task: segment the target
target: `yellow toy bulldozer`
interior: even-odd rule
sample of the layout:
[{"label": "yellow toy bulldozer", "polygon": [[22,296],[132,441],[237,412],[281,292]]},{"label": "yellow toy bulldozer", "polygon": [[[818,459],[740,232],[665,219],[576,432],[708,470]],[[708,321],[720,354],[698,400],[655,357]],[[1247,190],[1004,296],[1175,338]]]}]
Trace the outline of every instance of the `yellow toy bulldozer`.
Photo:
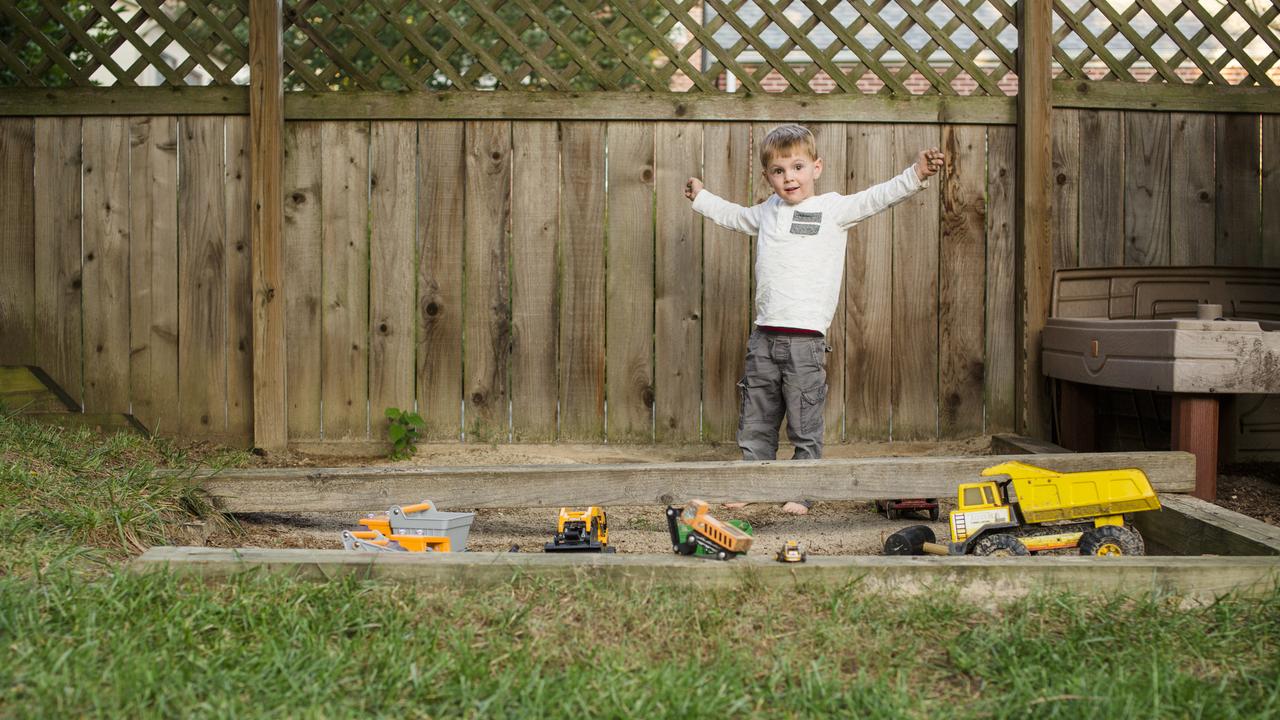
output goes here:
[{"label": "yellow toy bulldozer", "polygon": [[1009,479],[960,484],[958,494],[958,509],[949,515],[950,544],[935,544],[932,530],[925,526],[911,526],[887,538],[884,554],[918,554],[1015,556],[1048,550],[1078,548],[1081,555],[1145,555],[1145,543],[1136,529],[1124,522],[1126,513],[1160,509],[1160,504],[1145,474],[1139,469],[1125,469],[1063,473],[1012,460],[983,470],[983,477],[1005,476]]},{"label": "yellow toy bulldozer", "polygon": [[565,507],[560,509],[557,525],[557,531],[551,543],[544,544],[544,552],[599,552],[612,553],[616,549],[608,546],[608,536],[607,517],[603,508],[592,506],[584,510],[575,510]]}]

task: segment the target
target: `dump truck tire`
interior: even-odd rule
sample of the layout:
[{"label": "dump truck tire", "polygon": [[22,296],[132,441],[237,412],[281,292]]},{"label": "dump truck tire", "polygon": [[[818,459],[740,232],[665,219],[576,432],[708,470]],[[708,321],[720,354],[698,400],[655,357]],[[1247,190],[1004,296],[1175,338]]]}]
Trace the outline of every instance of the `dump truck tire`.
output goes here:
[{"label": "dump truck tire", "polygon": [[1025,545],[1014,536],[1004,533],[993,533],[980,538],[974,545],[973,555],[984,556],[1004,557],[1011,556],[1028,556],[1029,552]]},{"label": "dump truck tire", "polygon": [[1138,532],[1125,526],[1105,525],[1088,530],[1083,534],[1079,543],[1079,554],[1089,556],[1145,556],[1145,544]]}]

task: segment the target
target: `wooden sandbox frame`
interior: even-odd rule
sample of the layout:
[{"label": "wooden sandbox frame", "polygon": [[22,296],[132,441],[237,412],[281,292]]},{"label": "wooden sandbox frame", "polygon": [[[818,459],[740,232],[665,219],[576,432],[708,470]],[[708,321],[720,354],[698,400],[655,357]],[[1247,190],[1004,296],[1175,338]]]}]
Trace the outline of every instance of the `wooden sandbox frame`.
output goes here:
[{"label": "wooden sandbox frame", "polygon": [[975,479],[982,468],[1035,453],[1034,462],[1065,471],[1126,467],[1143,467],[1160,495],[1164,510],[1134,517],[1151,550],[1176,554],[1129,558],[1040,557],[1027,558],[826,556],[798,565],[776,563],[769,553],[720,562],[667,555],[598,555],[477,552],[439,555],[360,553],[337,550],[222,549],[195,547],[154,547],[132,562],[138,572],[164,568],[214,579],[226,579],[248,571],[278,572],[320,581],[343,576],[481,587],[524,577],[607,580],[635,584],[692,583],[726,585],[742,582],[856,587],[864,591],[916,593],[951,587],[969,597],[1013,597],[1040,589],[1100,593],[1170,593],[1195,601],[1209,601],[1225,593],[1264,594],[1280,586],[1280,529],[1186,495],[1194,486],[1194,456],[1180,452],[1074,454],[1047,443],[1000,435],[994,447],[1010,454],[997,456],[877,458],[847,460],[431,468],[292,468],[225,471],[190,476],[228,512],[360,511],[428,496],[444,508],[553,507],[564,505],[642,505],[676,503],[692,497],[721,501],[778,502],[802,494],[819,501],[864,501],[906,496],[950,497],[959,482]]}]

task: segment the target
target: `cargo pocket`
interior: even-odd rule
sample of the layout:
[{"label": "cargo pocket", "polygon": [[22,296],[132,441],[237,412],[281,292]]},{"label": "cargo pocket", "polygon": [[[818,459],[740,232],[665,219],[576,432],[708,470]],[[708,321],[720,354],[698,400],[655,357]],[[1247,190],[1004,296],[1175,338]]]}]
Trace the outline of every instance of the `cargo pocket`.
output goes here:
[{"label": "cargo pocket", "polygon": [[823,433],[824,409],[829,387],[824,383],[801,391],[802,406],[801,411],[801,432],[808,439],[815,439]]}]

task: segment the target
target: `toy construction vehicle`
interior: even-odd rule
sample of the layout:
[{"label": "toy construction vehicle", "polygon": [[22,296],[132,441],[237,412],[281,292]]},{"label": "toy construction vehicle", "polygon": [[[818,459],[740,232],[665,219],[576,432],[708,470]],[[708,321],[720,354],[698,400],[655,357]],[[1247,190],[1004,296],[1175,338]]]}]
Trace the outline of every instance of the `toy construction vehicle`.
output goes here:
[{"label": "toy construction vehicle", "polygon": [[927,512],[929,519],[936,522],[940,516],[939,506],[935,498],[926,499],[905,499],[883,500],[877,501],[877,508],[890,520],[895,520],[902,516],[902,512],[921,511]]},{"label": "toy construction vehicle", "polygon": [[916,554],[1014,556],[1049,550],[1078,548],[1081,555],[1144,555],[1146,545],[1137,530],[1125,523],[1125,513],[1160,509],[1160,504],[1145,474],[1137,469],[1060,473],[1013,460],[983,470],[983,477],[1008,476],[1007,480],[961,484],[958,493],[958,509],[949,515],[951,542],[944,545],[935,543],[932,530],[925,526],[912,526],[890,536],[885,542],[885,554]]},{"label": "toy construction vehicle", "polygon": [[797,541],[787,541],[777,553],[776,556],[777,561],[788,563],[801,563],[806,561],[807,557],[807,553],[801,550]]},{"label": "toy construction vehicle", "polygon": [[556,533],[552,543],[547,543],[544,547],[545,552],[614,552],[616,548],[608,547],[607,516],[602,508],[593,506],[583,510],[575,510],[568,508],[560,508]]},{"label": "toy construction vehicle", "polygon": [[344,548],[350,550],[402,552],[464,552],[474,513],[440,512],[429,500],[416,505],[391,507],[387,514],[370,514],[359,520],[362,530],[343,531],[342,536]]},{"label": "toy construction vehicle", "polygon": [[707,503],[700,500],[691,500],[682,510],[671,506],[666,509],[667,521],[674,552],[683,555],[693,555],[701,550],[721,561],[747,552],[751,546],[753,538],[745,529],[717,519],[710,515]]}]

